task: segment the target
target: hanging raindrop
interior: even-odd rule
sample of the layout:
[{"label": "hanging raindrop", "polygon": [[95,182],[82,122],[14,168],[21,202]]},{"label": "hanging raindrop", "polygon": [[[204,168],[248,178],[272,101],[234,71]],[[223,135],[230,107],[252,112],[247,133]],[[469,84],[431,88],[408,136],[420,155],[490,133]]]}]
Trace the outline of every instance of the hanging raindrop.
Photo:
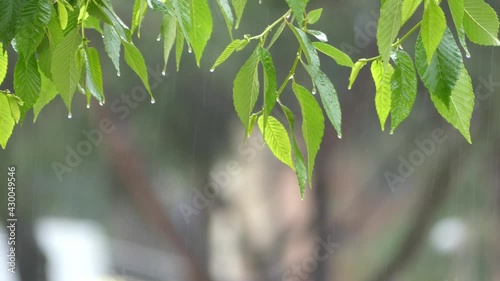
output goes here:
[{"label": "hanging raindrop", "polygon": [[342,139],[342,135],[340,134],[339,134],[336,136],[340,139]]},{"label": "hanging raindrop", "polygon": [[72,114],[70,113],[68,113],[68,119],[71,119],[72,118]]},{"label": "hanging raindrop", "polygon": [[467,59],[471,58],[471,56],[469,52],[467,50],[466,52],[466,58],[469,58]]},{"label": "hanging raindrop", "polygon": [[104,35],[102,35],[101,36],[104,40]]},{"label": "hanging raindrop", "polygon": [[192,49],[190,45],[188,48],[188,53],[192,53]]},{"label": "hanging raindrop", "polygon": [[286,19],[289,19],[290,18],[290,14],[289,13],[286,17]]},{"label": "hanging raindrop", "polygon": [[393,135],[394,133],[394,131],[390,131],[390,133],[388,134]]},{"label": "hanging raindrop", "polygon": [[100,106],[103,106],[104,104],[101,100],[99,103]]},{"label": "hanging raindrop", "polygon": [[90,104],[87,104],[86,108],[87,107],[88,110],[90,108]]},{"label": "hanging raindrop", "polygon": [[293,79],[295,77],[292,75],[290,75],[289,80]]},{"label": "hanging raindrop", "polygon": [[213,68],[209,70],[211,71],[210,72],[212,73],[216,70]]},{"label": "hanging raindrop", "polygon": [[166,73],[164,69],[162,72],[163,77],[164,76],[166,76]]},{"label": "hanging raindrop", "polygon": [[156,41],[160,41],[161,39],[161,35],[160,33],[156,39]]},{"label": "hanging raindrop", "polygon": [[156,102],[154,98],[151,98],[151,104],[155,104],[155,102]]},{"label": "hanging raindrop", "polygon": [[121,75],[121,74],[118,70],[117,75],[119,78]]},{"label": "hanging raindrop", "polygon": [[316,94],[316,88],[313,88],[311,93],[314,95]]}]

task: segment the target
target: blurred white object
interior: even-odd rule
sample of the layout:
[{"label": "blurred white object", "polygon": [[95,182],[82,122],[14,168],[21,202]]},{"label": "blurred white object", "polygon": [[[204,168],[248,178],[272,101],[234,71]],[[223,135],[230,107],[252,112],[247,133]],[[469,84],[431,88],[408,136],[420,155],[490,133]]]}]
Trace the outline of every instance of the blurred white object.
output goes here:
[{"label": "blurred white object", "polygon": [[430,242],[433,248],[439,252],[444,254],[448,254],[460,250],[464,246],[467,239],[467,226],[463,220],[456,218],[450,217],[452,218],[446,218],[439,221],[432,227],[430,234]]},{"label": "blurred white object", "polygon": [[[46,256],[48,261],[47,268],[48,280],[53,281],[73,281],[104,280],[105,277],[111,275],[111,258],[108,239],[104,229],[98,224],[92,221],[88,221],[57,218],[44,218],[37,221],[35,228],[35,236],[40,247]],[[6,280],[1,277],[0,280]]]},{"label": "blurred white object", "polygon": [[7,272],[7,268],[6,263],[7,265],[8,244],[6,243],[8,235],[7,234],[4,229],[8,229],[4,227],[0,229],[0,254],[2,258],[2,266],[0,272],[0,280],[5,281],[17,281],[21,280],[18,277],[20,273],[19,272],[16,264],[16,273],[14,274],[8,271]]}]

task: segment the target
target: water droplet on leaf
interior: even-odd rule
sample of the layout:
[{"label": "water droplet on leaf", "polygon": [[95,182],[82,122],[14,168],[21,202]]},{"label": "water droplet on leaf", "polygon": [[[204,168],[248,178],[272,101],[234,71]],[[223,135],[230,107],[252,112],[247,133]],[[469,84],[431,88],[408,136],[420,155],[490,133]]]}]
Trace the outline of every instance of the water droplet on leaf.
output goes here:
[{"label": "water droplet on leaf", "polygon": [[161,39],[161,35],[158,35],[157,39],[156,37],[156,41],[160,41]]},{"label": "water droplet on leaf", "polygon": [[292,75],[290,75],[289,80],[293,79],[295,77]]},{"label": "water droplet on leaf", "polygon": [[100,106],[103,106],[104,104],[101,100],[99,103]]}]

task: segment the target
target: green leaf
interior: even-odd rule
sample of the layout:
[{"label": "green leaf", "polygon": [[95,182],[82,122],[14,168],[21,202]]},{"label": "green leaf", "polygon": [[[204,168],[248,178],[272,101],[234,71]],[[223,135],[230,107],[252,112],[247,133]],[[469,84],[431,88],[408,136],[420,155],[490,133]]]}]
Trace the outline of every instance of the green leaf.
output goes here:
[{"label": "green leaf", "polygon": [[169,58],[172,49],[175,43],[176,34],[177,28],[177,22],[176,18],[168,14],[164,14],[163,17],[162,25],[161,29],[162,31],[162,35],[164,39],[164,62],[163,73],[165,73]]},{"label": "green leaf", "polygon": [[103,30],[103,34],[104,38],[103,39],[105,50],[108,56],[111,60],[117,72],[117,75],[120,76],[120,60],[121,42],[120,38],[112,26],[108,24],[104,23]]},{"label": "green leaf", "polygon": [[374,60],[371,65],[371,72],[376,88],[375,103],[377,114],[379,118],[382,132],[384,130],[386,121],[391,110],[391,98],[392,94],[391,85],[391,79],[394,72],[394,69],[391,64],[384,65],[380,60]]},{"label": "green leaf", "polygon": [[17,49],[26,62],[28,61],[29,57],[33,54],[45,35],[44,28],[49,23],[51,15],[51,4],[50,0],[30,0],[24,7],[19,15],[16,31],[16,43]]},{"label": "green leaf", "polygon": [[230,0],[217,0],[217,3],[222,13],[225,20],[226,24],[231,40],[233,40],[232,30],[234,23],[234,18],[229,1]]},{"label": "green leaf", "polygon": [[264,124],[263,131],[265,134],[265,124],[267,124],[268,117],[271,113],[275,105],[278,96],[277,96],[276,73],[274,65],[271,54],[267,49],[260,47],[259,51],[260,57],[260,61],[263,67],[264,73],[264,99],[263,116]]},{"label": "green leaf", "polygon": [[246,132],[248,131],[249,125],[249,118],[255,106],[259,93],[258,65],[259,61],[259,54],[257,48],[241,68],[236,76],[233,86],[233,100],[235,109],[244,126]]},{"label": "green leaf", "polygon": [[184,35],[184,37],[195,53],[197,64],[199,66],[205,47],[211,35],[212,29],[212,19],[208,5],[206,0],[175,0],[173,2],[177,19],[179,24],[179,26]]},{"label": "green leaf", "polygon": [[423,0],[403,0],[402,13],[402,21],[401,25],[404,25],[411,17],[415,12],[418,7],[419,7]]},{"label": "green leaf", "polygon": [[179,26],[178,25],[177,31],[176,48],[175,53],[176,51],[176,68],[178,72],[180,68],[180,64],[183,52],[184,44],[184,37]]},{"label": "green leaf", "polygon": [[397,36],[401,26],[402,22],[402,0],[386,0],[382,5],[380,12],[380,17],[378,22],[377,33],[377,43],[379,51],[382,57],[382,60],[385,64],[389,62],[391,47]]},{"label": "green leaf", "polygon": [[392,76],[391,81],[392,96],[391,99],[391,134],[409,115],[413,107],[417,93],[417,79],[415,69],[411,58],[406,52],[399,50],[394,54],[396,67]]},{"label": "green leaf", "polygon": [[356,80],[358,75],[361,70],[367,63],[366,61],[357,61],[352,68],[351,73],[349,79],[349,84],[348,88],[349,90],[351,89],[353,84]]},{"label": "green leaf", "polygon": [[310,0],[286,0],[287,3],[293,12],[297,21],[301,27],[303,25],[304,17],[305,12],[307,4]]},{"label": "green leaf", "polygon": [[244,39],[243,40],[237,39],[233,41],[228,45],[217,59],[212,67],[211,66],[211,71],[214,71],[216,67],[223,63],[230,57],[233,52],[243,48],[248,44],[248,41]]},{"label": "green leaf", "polygon": [[309,38],[305,32],[295,26],[289,25],[289,26],[299,42],[300,46],[304,53],[311,68],[310,75],[314,82],[320,70],[320,62],[317,51]]},{"label": "green leaf", "polygon": [[191,0],[191,25],[188,32],[189,36],[189,41],[193,50],[195,54],[198,67],[200,66],[200,62],[205,48],[207,43],[211,36],[212,28],[212,19],[208,5],[206,0]]},{"label": "green leaf", "polygon": [[327,42],[328,40],[327,35],[324,33],[320,31],[308,29],[307,32],[308,33],[312,35],[322,42]]},{"label": "green leaf", "polygon": [[163,2],[163,0],[147,0],[147,2],[149,6],[152,10],[160,12],[164,14],[167,14],[171,16],[175,16],[175,10],[172,1],[167,1]]},{"label": "green leaf", "polygon": [[70,31],[56,47],[52,55],[52,68],[51,66],[52,79],[58,90],[70,113],[71,113],[71,102],[81,77],[82,67],[82,59],[78,51],[79,47],[82,42],[82,39],[79,34],[77,28]]},{"label": "green leaf", "polygon": [[292,141],[292,151],[293,161],[295,169],[294,168],[298,181],[302,200],[304,197],[305,188],[307,184],[307,168],[305,164],[305,161],[301,152],[297,144],[295,133],[295,126],[294,115],[292,111],[287,107],[281,104],[280,105],[288,121],[289,125],[289,129]]},{"label": "green leaf", "polygon": [[348,67],[353,67],[354,65],[353,61],[352,60],[348,55],[336,48],[328,44],[320,42],[314,42],[313,44],[316,49],[321,52],[334,59],[337,64]]},{"label": "green leaf", "polygon": [[15,125],[15,121],[12,116],[10,108],[10,104],[9,100],[4,92],[0,92],[0,108],[3,110],[0,110],[0,145],[4,150],[7,143],[13,131]]},{"label": "green leaf", "polygon": [[[318,89],[323,106],[328,117],[333,126],[337,132],[339,138],[343,137],[342,136],[341,125],[342,122],[341,109],[337,93],[332,83],[328,77],[321,70],[317,70],[315,74],[315,78],[313,81],[315,85]],[[312,76],[313,70],[308,65],[302,64],[308,73]]]},{"label": "green leaf", "polygon": [[462,56],[458,47],[449,29],[447,29],[429,65],[427,62],[426,52],[423,46],[422,40],[420,36],[417,38],[416,51],[415,51],[417,70],[426,88],[433,94],[440,98],[444,104],[449,104],[449,98],[454,87],[459,77],[461,66],[463,63]]},{"label": "green leaf", "polygon": [[294,82],[292,86],[294,92],[299,102],[301,108],[303,119],[302,127],[303,135],[307,149],[308,167],[308,178],[310,187],[312,187],[312,174],[316,156],[321,144],[325,128],[324,125],[324,117],[321,109],[314,97],[308,90]]},{"label": "green leaf", "polygon": [[14,90],[17,96],[20,97],[24,104],[21,107],[21,119],[23,119],[27,111],[34,105],[38,98],[41,87],[41,78],[38,69],[37,60],[33,54],[28,61],[24,61],[23,57],[18,57],[18,61],[16,64],[14,72]]},{"label": "green leaf", "polygon": [[[258,120],[259,127],[261,131],[264,136],[264,140],[269,147],[273,154],[281,161],[293,169],[295,169],[294,166],[291,153],[291,146],[287,131],[283,125],[275,118],[270,115],[266,122],[268,123],[264,124],[264,119],[262,115]],[[265,125],[266,129],[265,134],[263,129]]]},{"label": "green leaf", "polygon": [[59,22],[62,30],[66,29],[66,28],[68,24],[68,13],[66,9],[66,8],[62,2],[57,2],[58,16]]},{"label": "green leaf", "polygon": [[[63,31],[59,23],[58,17],[56,12],[54,8],[53,7],[50,20],[47,26],[47,37],[50,44],[50,48],[54,49],[62,40],[64,36]],[[38,53],[40,53],[40,49],[39,47]]]},{"label": "green leaf", "polygon": [[306,18],[306,22],[311,25],[316,23],[321,17],[323,9],[321,7],[320,9],[316,9],[311,11],[308,13]]},{"label": "green leaf", "polygon": [[18,97],[12,94],[6,94],[7,100],[8,98],[10,113],[11,111],[11,116],[16,124],[19,123],[21,116],[21,112],[19,106],[22,106],[23,104],[22,100]]},{"label": "green leaf", "polygon": [[131,29],[132,34],[137,28],[137,35],[140,39],[140,31],[142,22],[145,16],[147,10],[148,4],[145,0],[135,0],[134,2],[132,18]]},{"label": "green leaf", "polygon": [[172,0],[172,2],[174,9],[176,20],[177,18],[179,28],[182,34],[183,34],[183,38],[187,41],[188,45],[190,44],[189,31],[191,27],[191,0]]},{"label": "green leaf", "polygon": [[247,0],[231,0],[235,13],[236,19],[235,29],[238,29],[239,27],[240,22],[243,15],[244,10],[247,2]]},{"label": "green leaf", "polygon": [[101,67],[98,51],[94,48],[87,48],[85,54],[85,84],[87,91],[93,96],[102,104],[105,100],[103,88],[102,72]]},{"label": "green leaf", "polygon": [[251,135],[255,126],[255,124],[259,116],[258,114],[253,114],[250,116],[249,123],[249,127],[246,133],[246,137],[252,136]]},{"label": "green leaf", "polygon": [[8,54],[7,50],[3,51],[2,43],[0,43],[0,85],[1,85],[6,75],[8,68]]},{"label": "green leaf", "polygon": [[125,41],[121,41],[124,47],[124,54],[125,60],[132,70],[139,76],[150,95],[153,99],[153,95],[150,88],[147,69],[144,59],[140,51],[132,44]]},{"label": "green leaf", "polygon": [[426,0],[425,8],[422,20],[421,31],[420,31],[423,44],[426,51],[426,54],[429,62],[437,48],[446,29],[446,19],[444,13],[440,7],[436,2],[436,0]]},{"label": "green leaf", "polygon": [[34,115],[34,121],[35,123],[42,109],[57,96],[58,92],[56,87],[53,82],[42,73],[41,74],[41,88],[39,97],[33,107]]},{"label": "green leaf", "polygon": [[89,3],[88,1],[87,11],[90,16],[94,17],[99,20],[106,24],[112,25],[114,24],[109,18],[107,14],[105,14],[100,5],[97,4],[96,1],[90,1]]},{"label": "green leaf", "polygon": [[284,29],[286,25],[286,23],[287,22],[283,21],[278,28],[274,34],[271,40],[268,45],[267,49],[270,49],[272,45],[273,46],[276,41],[280,36]]},{"label": "green leaf", "polygon": [[0,18],[0,39],[4,46],[8,46],[15,35],[15,30],[16,28],[18,15],[27,1],[28,0],[8,0],[4,1],[0,1],[0,15],[2,15]]},{"label": "green leaf", "polygon": [[459,39],[460,44],[461,44],[465,51],[467,56],[470,56],[465,38],[465,32],[463,24],[464,14],[465,16],[464,0],[447,0],[451,14],[456,28]]},{"label": "green leaf", "polygon": [[466,69],[462,66],[459,78],[454,88],[450,97],[450,106],[444,104],[440,98],[432,94],[431,95],[431,99],[439,113],[450,123],[462,133],[469,143],[471,143],[471,138],[469,130],[471,120],[474,107],[474,94],[470,76],[468,74]]},{"label": "green leaf", "polygon": [[470,41],[471,41],[477,44],[484,45],[500,46],[500,40],[498,39],[499,25],[498,17],[494,9],[488,4],[482,0],[464,0],[464,5],[465,13],[463,22],[465,31]]},{"label": "green leaf", "polygon": [[98,4],[97,6],[107,18],[111,21],[112,25],[116,32],[123,41],[131,42],[131,36],[130,31],[127,26],[117,15],[114,11],[114,10],[110,1],[111,0],[94,0],[94,2]]},{"label": "green leaf", "polygon": [[92,16],[88,16],[84,21],[83,25],[84,25],[85,28],[90,29],[94,29],[100,33],[103,34],[103,30],[102,30],[100,21],[96,18]]}]

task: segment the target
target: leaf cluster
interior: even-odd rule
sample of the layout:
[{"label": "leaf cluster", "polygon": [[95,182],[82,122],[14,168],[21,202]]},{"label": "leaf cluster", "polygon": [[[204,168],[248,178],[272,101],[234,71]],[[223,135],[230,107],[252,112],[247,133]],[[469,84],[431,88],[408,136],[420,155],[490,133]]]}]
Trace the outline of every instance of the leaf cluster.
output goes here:
[{"label": "leaf cluster", "polygon": [[[326,33],[311,28],[321,17],[323,9],[307,11],[308,0],[286,0],[289,10],[269,25],[258,35],[234,39],[233,31],[238,29],[248,0],[217,0],[217,6],[224,18],[231,40],[211,68],[212,72],[234,54],[246,48],[253,48],[251,54],[236,75],[233,85],[234,107],[248,137],[258,125],[266,143],[277,158],[296,172],[302,197],[307,185],[311,186],[315,159],[323,140],[326,119],[342,138],[342,113],[336,89],[328,76],[321,70],[320,53],[334,60],[338,65],[350,68],[349,89],[353,86],[359,73],[369,64],[376,89],[375,106],[383,131],[390,116],[390,134],[410,115],[417,96],[418,78],[422,81],[439,113],[471,142],[469,130],[474,104],[474,95],[471,80],[464,65],[462,51],[469,57],[467,42],[490,46],[500,46],[498,14],[483,0],[447,0],[454,28],[448,27],[441,0],[381,0],[377,32],[378,56],[353,61],[349,56],[329,43]],[[140,36],[142,22],[150,9],[163,16],[159,40],[163,39],[164,71],[169,61],[170,53],[175,52],[176,66],[179,70],[184,48],[194,53],[198,67],[213,30],[213,21],[207,0],[135,0],[130,28],[116,15],[110,0],[14,0],[0,2],[0,86],[8,69],[9,45],[17,52],[17,60],[14,70],[14,93],[4,90],[0,92],[0,146],[5,147],[15,125],[23,120],[27,111],[33,108],[35,120],[42,109],[58,95],[64,100],[71,118],[71,106],[75,91],[87,96],[87,107],[94,98],[102,105],[105,101],[100,55],[86,36],[86,30],[93,29],[101,34],[107,55],[120,76],[121,49],[123,49],[125,63],[139,76],[154,102],[150,87],[144,58],[132,41],[133,34]],[[292,66],[284,80],[278,81],[271,48],[286,29],[295,35],[298,47]],[[296,115],[279,99],[289,85],[301,108],[302,134],[306,149],[304,153],[299,147],[295,131]],[[312,87],[310,91],[295,79],[295,72],[300,66],[308,73]],[[415,45],[415,58],[411,57],[401,45],[415,32],[419,33]],[[420,6],[423,10],[421,21],[400,37],[401,30],[411,17],[415,17]],[[273,115],[275,109],[282,111],[286,119],[286,126]],[[257,109],[259,97],[264,103]],[[450,29],[455,30],[457,40]]]}]

